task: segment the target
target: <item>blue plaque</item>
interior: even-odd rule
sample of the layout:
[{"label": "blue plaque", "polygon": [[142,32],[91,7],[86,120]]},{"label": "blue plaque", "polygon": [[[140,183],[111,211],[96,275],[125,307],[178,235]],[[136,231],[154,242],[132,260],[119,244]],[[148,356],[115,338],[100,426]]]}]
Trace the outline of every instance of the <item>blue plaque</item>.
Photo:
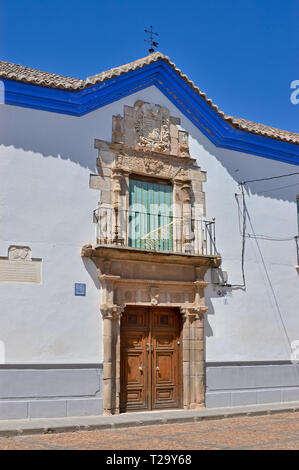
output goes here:
[{"label": "blue plaque", "polygon": [[82,283],[75,283],[75,296],[86,296],[86,284]]}]

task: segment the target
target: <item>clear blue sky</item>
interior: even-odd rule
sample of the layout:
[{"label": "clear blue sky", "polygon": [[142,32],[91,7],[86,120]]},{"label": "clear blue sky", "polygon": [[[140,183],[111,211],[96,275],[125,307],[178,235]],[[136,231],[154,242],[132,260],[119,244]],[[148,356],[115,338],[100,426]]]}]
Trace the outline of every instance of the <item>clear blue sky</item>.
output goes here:
[{"label": "clear blue sky", "polygon": [[112,1],[96,0],[0,0],[0,59],[60,74],[82,78],[134,60],[148,54],[143,30],[151,24],[159,33],[160,51],[167,55],[223,110],[228,114],[294,131],[299,133],[299,105],[292,105],[290,101],[290,82],[299,78],[299,0],[158,0],[147,1],[141,0],[116,0]]}]

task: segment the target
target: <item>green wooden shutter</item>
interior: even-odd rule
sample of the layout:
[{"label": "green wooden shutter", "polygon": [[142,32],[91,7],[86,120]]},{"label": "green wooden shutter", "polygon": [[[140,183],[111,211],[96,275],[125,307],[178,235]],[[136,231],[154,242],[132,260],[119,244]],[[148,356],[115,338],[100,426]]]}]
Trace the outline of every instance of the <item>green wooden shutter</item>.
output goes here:
[{"label": "green wooden shutter", "polygon": [[154,183],[135,179],[130,179],[129,189],[130,205],[129,228],[129,245],[133,247],[147,249],[168,251],[172,251],[173,247],[173,228],[172,205],[172,185]]}]

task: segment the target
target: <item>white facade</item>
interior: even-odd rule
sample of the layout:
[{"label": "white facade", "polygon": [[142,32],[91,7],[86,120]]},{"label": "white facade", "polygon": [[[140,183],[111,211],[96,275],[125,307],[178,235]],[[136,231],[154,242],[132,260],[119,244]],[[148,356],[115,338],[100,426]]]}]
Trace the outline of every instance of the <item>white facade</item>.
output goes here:
[{"label": "white facade", "polygon": [[[94,264],[80,256],[81,246],[95,242],[95,225],[91,216],[100,198],[99,191],[89,188],[89,177],[96,172],[97,151],[94,147],[94,138],[111,142],[112,116],[123,114],[123,105],[133,106],[138,99],[167,107],[172,115],[181,118],[181,127],[190,133],[190,151],[203,171],[207,171],[207,182],[202,186],[206,196],[206,215],[208,219],[216,218],[216,244],[222,259],[222,269],[228,272],[228,284],[242,284],[241,261],[242,241],[237,199],[242,207],[241,191],[238,182],[298,172],[298,167],[257,156],[216,148],[156,87],[152,86],[81,117],[77,117],[6,105],[0,106],[0,257],[6,257],[10,245],[30,246],[33,258],[42,258],[42,284],[0,282],[1,309],[0,322],[1,367],[0,372],[0,418],[35,416],[62,416],[66,414],[96,414],[101,398],[101,365],[102,357],[100,301],[100,286]],[[206,289],[206,304],[209,308],[206,319],[207,406],[213,406],[270,401],[291,401],[299,398],[299,374],[291,362],[290,341],[299,340],[298,304],[299,300],[296,248],[293,237],[298,233],[296,200],[298,176],[246,184],[246,201],[255,234],[283,241],[246,238],[245,263],[246,290],[237,287],[223,288],[210,284]],[[77,282],[86,284],[86,297],[74,296],[74,286]],[[247,221],[246,233],[252,233],[252,228]],[[206,281],[212,280],[208,272]]]}]

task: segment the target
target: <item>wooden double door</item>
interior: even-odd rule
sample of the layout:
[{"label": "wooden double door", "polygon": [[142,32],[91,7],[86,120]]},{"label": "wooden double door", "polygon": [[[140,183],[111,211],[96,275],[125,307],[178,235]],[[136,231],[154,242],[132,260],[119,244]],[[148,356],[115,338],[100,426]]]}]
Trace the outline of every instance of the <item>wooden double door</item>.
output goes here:
[{"label": "wooden double door", "polygon": [[143,307],[127,307],[121,319],[121,366],[120,375],[121,379],[120,390],[120,408],[122,412],[129,410],[145,410],[169,408],[180,408],[182,403],[182,354],[180,314],[176,309],[169,308]]}]

